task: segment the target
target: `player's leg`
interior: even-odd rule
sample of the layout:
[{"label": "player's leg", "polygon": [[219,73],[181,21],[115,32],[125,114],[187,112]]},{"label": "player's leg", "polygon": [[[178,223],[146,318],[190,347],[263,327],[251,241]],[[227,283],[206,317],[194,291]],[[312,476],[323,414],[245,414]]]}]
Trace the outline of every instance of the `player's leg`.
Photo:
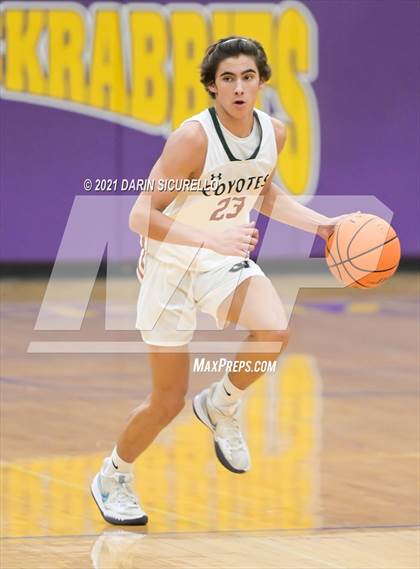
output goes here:
[{"label": "player's leg", "polygon": [[150,359],[152,375],[152,391],[145,401],[133,410],[118,440],[117,447],[117,452],[123,461],[131,463],[148,447],[162,429],[167,425],[178,415],[185,405],[185,397],[188,387],[189,365],[189,354],[185,347],[163,348],[155,346],[150,346]]},{"label": "player's leg", "polygon": [[[103,517],[108,521],[115,524],[140,525],[147,523],[147,519],[130,484],[133,477],[133,462],[152,442],[161,430],[182,410],[188,385],[189,365],[189,357],[187,346],[193,334],[195,323],[195,308],[193,300],[188,296],[188,274],[182,286],[178,286],[181,276],[174,274],[174,270],[155,260],[149,260],[146,264],[146,271],[139,296],[137,326],[142,332],[143,339],[150,347],[150,357],[152,376],[152,390],[148,396],[131,414],[111,455],[105,459],[102,468],[92,483],[92,493]],[[178,331],[179,320],[181,325]]]},{"label": "player's leg", "polygon": [[167,348],[151,347],[150,357],[152,370],[152,390],[144,402],[134,409],[127,422],[110,457],[105,458],[101,470],[94,478],[91,488],[93,496],[104,519],[116,525],[143,525],[147,523],[148,517],[141,507],[132,486],[134,461],[152,442],[161,430],[172,421],[185,405],[185,397],[188,386],[189,364],[189,355],[186,348]]},{"label": "player's leg", "polygon": [[[264,276],[257,276],[246,279],[238,287],[221,305],[218,312],[219,320],[238,324],[250,332],[236,356],[235,360],[239,362],[250,362],[251,371],[245,371],[245,365],[236,367],[241,371],[233,371],[228,374],[228,378],[237,389],[244,390],[261,376],[264,372],[255,371],[255,363],[265,361],[275,361],[288,343],[290,333],[288,327],[287,317],[282,303],[270,280]],[[260,345],[262,350],[258,351]]]},{"label": "player's leg", "polygon": [[[239,408],[244,389],[258,379],[263,373],[254,370],[254,364],[258,361],[275,361],[286,344],[289,336],[284,308],[271,282],[264,275],[248,277],[221,303],[217,314],[219,322],[226,319],[249,329],[249,335],[242,345],[236,357],[237,362],[250,363],[251,371],[240,371],[228,373],[220,380],[198,394],[194,399],[193,407],[197,417],[213,431],[216,454],[224,466],[234,472],[241,473],[250,469],[249,452],[239,427]],[[258,352],[258,342],[264,349]]]}]

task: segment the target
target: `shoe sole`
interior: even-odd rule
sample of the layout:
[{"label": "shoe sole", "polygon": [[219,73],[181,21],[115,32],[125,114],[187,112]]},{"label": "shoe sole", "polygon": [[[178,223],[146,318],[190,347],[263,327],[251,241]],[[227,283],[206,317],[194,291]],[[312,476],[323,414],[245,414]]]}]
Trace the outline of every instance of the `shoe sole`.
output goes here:
[{"label": "shoe sole", "polygon": [[100,474],[97,474],[92,482],[91,487],[91,493],[94,500],[104,520],[113,525],[136,526],[140,525],[140,526],[148,524],[148,517],[146,514],[138,518],[134,518],[123,520],[119,519],[106,515],[103,511],[101,506],[102,502],[99,489],[97,489],[97,478]]},{"label": "shoe sole", "polygon": [[[200,400],[200,393],[194,397],[192,404],[193,411],[198,420],[203,424],[214,434],[215,432],[214,428],[209,418],[207,413],[203,410]],[[214,441],[214,446],[216,455],[219,461],[225,468],[234,473],[241,474],[247,472],[246,470],[234,468],[227,460],[222,451],[219,445],[215,439]]]}]

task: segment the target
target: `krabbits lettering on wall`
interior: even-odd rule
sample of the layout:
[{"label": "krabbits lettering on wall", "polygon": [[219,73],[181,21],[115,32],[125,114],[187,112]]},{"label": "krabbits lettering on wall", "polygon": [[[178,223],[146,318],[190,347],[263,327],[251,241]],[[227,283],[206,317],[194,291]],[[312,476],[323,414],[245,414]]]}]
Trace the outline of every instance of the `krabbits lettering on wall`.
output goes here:
[{"label": "krabbits lettering on wall", "polygon": [[198,66],[208,45],[219,38],[231,35],[249,36],[259,40],[266,50],[273,74],[262,95],[259,106],[283,120],[288,128],[288,141],[278,162],[278,174],[285,187],[294,195],[312,195],[318,184],[320,160],[320,133],[318,107],[312,84],[317,76],[318,45],[317,26],[309,10],[300,2],[240,4],[223,3],[203,5],[195,3],[161,5],[157,3],[94,3],[87,8],[75,2],[4,2],[0,14],[3,46],[2,55],[1,95],[6,99],[67,110],[115,122],[147,133],[166,136],[186,118],[200,111],[211,103],[199,80]]}]

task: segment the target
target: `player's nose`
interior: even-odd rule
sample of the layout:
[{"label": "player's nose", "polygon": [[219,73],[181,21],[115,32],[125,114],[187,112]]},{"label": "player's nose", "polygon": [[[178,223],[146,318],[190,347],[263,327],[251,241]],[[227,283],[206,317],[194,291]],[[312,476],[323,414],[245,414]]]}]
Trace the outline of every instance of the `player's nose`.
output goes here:
[{"label": "player's nose", "polygon": [[239,80],[236,82],[235,89],[235,93],[236,95],[240,95],[244,93],[243,84],[241,80]]}]

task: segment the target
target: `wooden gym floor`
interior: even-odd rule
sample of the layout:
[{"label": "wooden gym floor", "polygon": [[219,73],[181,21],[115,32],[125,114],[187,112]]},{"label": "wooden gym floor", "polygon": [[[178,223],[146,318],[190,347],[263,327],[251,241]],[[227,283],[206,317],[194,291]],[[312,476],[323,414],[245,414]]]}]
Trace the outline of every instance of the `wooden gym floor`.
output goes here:
[{"label": "wooden gym floor", "polygon": [[[292,340],[277,369],[251,387],[244,400],[243,421],[253,460],[252,471],[242,476],[231,474],[216,461],[208,431],[196,421],[189,405],[136,463],[136,486],[151,520],[147,528],[125,530],[104,523],[89,495],[89,482],[110,449],[127,414],[149,390],[149,373],[146,352],[77,353],[75,349],[27,351],[38,342],[114,341],[138,344],[138,332],[104,332],[104,282],[97,282],[80,332],[33,330],[47,282],[40,280],[3,280],[2,285],[1,385],[2,405],[2,542],[0,565],[6,569],[116,568],[133,569],[195,568],[358,569],[417,569],[419,565],[419,369],[419,276],[401,273],[380,289],[369,291],[334,289],[301,289],[291,322]],[[216,373],[191,375],[189,398],[214,379]],[[135,279],[124,279],[119,283],[126,297],[136,296]],[[281,294],[284,277],[273,276],[273,282]],[[63,304],[62,315],[72,320],[72,308]],[[207,354],[211,360],[226,354]],[[229,330],[217,336],[229,339]]]}]

